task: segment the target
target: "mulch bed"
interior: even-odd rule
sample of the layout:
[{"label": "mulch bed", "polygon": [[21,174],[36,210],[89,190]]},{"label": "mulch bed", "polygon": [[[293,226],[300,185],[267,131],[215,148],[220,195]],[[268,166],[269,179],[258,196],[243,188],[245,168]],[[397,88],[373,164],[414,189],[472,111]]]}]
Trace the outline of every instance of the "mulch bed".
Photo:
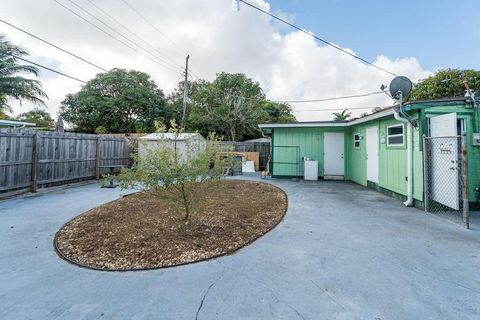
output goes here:
[{"label": "mulch bed", "polygon": [[149,269],[180,265],[231,253],[248,244],[275,227],[282,220],[287,208],[287,196],[283,191],[272,185],[252,181],[224,180],[213,184],[204,190],[199,202],[186,225],[183,215],[173,208],[173,204],[152,194],[144,193],[137,193],[97,207],[73,219],[60,229],[55,238],[55,245],[60,255],[71,262],[87,267],[103,270],[115,270],[119,271]]}]

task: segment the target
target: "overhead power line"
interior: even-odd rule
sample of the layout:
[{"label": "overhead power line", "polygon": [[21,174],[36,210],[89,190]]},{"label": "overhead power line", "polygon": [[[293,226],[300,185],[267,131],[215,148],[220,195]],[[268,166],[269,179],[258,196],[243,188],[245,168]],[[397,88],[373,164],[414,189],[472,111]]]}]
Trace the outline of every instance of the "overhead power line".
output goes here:
[{"label": "overhead power line", "polygon": [[378,108],[386,108],[385,106],[379,107],[375,107],[369,106],[371,107],[329,107],[325,108],[309,109],[291,109],[295,112],[317,112],[330,111],[349,110],[362,110]]},{"label": "overhead power line", "polygon": [[[0,50],[1,53],[8,55],[17,59],[31,64],[41,68],[57,74],[85,84],[87,84],[87,81],[82,80],[76,77],[51,68],[41,64],[32,61],[18,56],[2,50]],[[117,96],[123,97],[132,101],[138,102],[145,105],[149,105],[155,107],[155,105],[150,102],[142,100],[126,95],[122,94],[118,94]]]},{"label": "overhead power line", "polygon": [[125,46],[136,52],[141,55],[154,62],[173,72],[177,73],[177,74],[182,72],[180,71],[172,68],[159,62],[145,54],[143,52],[132,46],[126,42],[113,35],[109,32],[105,30],[100,27],[79,14],[70,8],[61,3],[57,0],[54,0],[56,3],[65,9],[84,21],[105,34],[119,42]]},{"label": "overhead power line", "polygon": [[237,0],[246,5],[283,23],[307,35],[312,37],[317,40],[346,54],[354,58],[363,62],[364,63],[384,72],[396,77],[396,74],[384,68],[374,64],[365,59],[346,50],[334,44],[311,33],[302,28],[299,27],[285,20],[246,1],[242,0]]},{"label": "overhead power line", "polygon": [[[190,55],[187,53],[174,41],[163,32],[154,24],[148,19],[137,9],[127,1],[125,0],[121,0],[126,6],[138,16],[147,24],[164,38],[170,42],[174,47],[176,47],[178,53],[182,53],[185,56]],[[195,76],[195,77],[200,78],[193,70],[189,70],[191,71],[189,72]],[[192,65],[189,67],[192,69]]]},{"label": "overhead power line", "polygon": [[[171,44],[177,48],[178,50],[183,51],[174,41],[167,36],[158,28],[151,22],[139,11],[133,6],[129,4],[126,0],[121,0],[122,2],[134,12],[143,20],[155,30],[163,37],[168,40]],[[185,52],[182,53],[185,54]]]},{"label": "overhead power line", "polygon": [[72,0],[66,0],[68,1],[83,12],[94,19],[107,28],[136,47],[145,52],[152,57],[160,61],[164,64],[178,71],[178,67],[170,63],[161,57],[158,56],[143,47],[123,34],[112,27],[101,19],[96,16],[89,11],[84,8],[79,4]]},{"label": "overhead power line", "polygon": [[384,94],[384,92],[382,91],[377,91],[375,92],[367,93],[363,94],[349,95],[345,96],[341,96],[326,98],[315,99],[303,100],[289,100],[279,101],[277,102],[290,103],[301,103],[320,102],[347,99],[365,97],[380,94]]},{"label": "overhead power line", "polygon": [[32,37],[55,48],[76,58],[94,67],[103,71],[108,72],[108,70],[100,66],[81,57],[75,54],[52,43],[29,32],[10,23],[2,19],[0,19],[0,23],[1,22],[5,24]]},{"label": "overhead power line", "polygon": [[86,84],[87,82],[78,78],[53,69],[37,63],[21,57],[2,50],[0,50],[2,53],[31,64],[44,69],[48,70],[52,72],[82,83]]},{"label": "overhead power line", "polygon": [[146,40],[141,36],[127,27],[121,22],[108,12],[100,7],[95,2],[91,0],[86,0],[99,11],[103,14],[109,18],[119,26],[138,39],[157,53],[163,57],[168,60],[170,60],[172,65],[179,68],[183,68],[183,67],[174,62],[173,59],[171,59],[164,54],[159,50],[153,46],[150,42]]}]

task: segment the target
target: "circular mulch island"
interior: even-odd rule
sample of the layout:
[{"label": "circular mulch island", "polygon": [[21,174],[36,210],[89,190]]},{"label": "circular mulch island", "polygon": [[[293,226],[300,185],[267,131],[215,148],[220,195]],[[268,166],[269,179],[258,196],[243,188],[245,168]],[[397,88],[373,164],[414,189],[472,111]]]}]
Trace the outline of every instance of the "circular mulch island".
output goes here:
[{"label": "circular mulch island", "polygon": [[281,221],[287,210],[287,196],[281,189],[269,184],[251,181],[233,180],[222,180],[201,191],[200,199],[187,225],[183,219],[183,213],[172,209],[173,204],[155,195],[144,192],[133,194],[95,208],[78,216],[63,226],[57,233],[55,239],[55,248],[62,257],[73,263],[94,269],[118,271],[151,269],[179,265],[203,260],[231,253],[248,244],[272,229]]}]

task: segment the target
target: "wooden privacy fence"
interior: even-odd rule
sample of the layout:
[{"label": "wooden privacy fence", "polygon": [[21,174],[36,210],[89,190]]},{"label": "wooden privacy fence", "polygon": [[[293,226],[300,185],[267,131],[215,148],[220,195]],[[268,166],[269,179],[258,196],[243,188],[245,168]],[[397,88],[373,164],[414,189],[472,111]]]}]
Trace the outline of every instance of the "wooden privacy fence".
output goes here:
[{"label": "wooden privacy fence", "polygon": [[227,141],[223,143],[234,146],[234,151],[241,152],[259,152],[259,169],[264,171],[266,167],[269,160],[270,152],[270,142],[245,142]]},{"label": "wooden privacy fence", "polygon": [[129,142],[129,138],[123,135],[102,135],[69,133],[47,132],[30,130],[0,129],[0,192],[20,190],[29,188],[32,192],[36,192],[38,188],[97,178],[111,170],[107,167],[113,165],[118,166],[130,166],[132,162],[131,156],[133,144]]}]

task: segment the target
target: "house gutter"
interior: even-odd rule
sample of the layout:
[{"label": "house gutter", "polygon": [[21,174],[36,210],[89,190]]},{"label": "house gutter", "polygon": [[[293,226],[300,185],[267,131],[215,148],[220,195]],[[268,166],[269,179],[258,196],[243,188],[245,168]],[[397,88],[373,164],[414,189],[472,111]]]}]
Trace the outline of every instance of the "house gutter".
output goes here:
[{"label": "house gutter", "polygon": [[401,116],[405,114],[402,108],[402,97],[398,100],[400,101],[400,105],[394,109],[394,118],[398,121],[406,124],[407,128],[407,201],[403,202],[405,206],[410,207],[414,205],[413,196],[413,136],[413,126],[411,122],[406,118]]}]

